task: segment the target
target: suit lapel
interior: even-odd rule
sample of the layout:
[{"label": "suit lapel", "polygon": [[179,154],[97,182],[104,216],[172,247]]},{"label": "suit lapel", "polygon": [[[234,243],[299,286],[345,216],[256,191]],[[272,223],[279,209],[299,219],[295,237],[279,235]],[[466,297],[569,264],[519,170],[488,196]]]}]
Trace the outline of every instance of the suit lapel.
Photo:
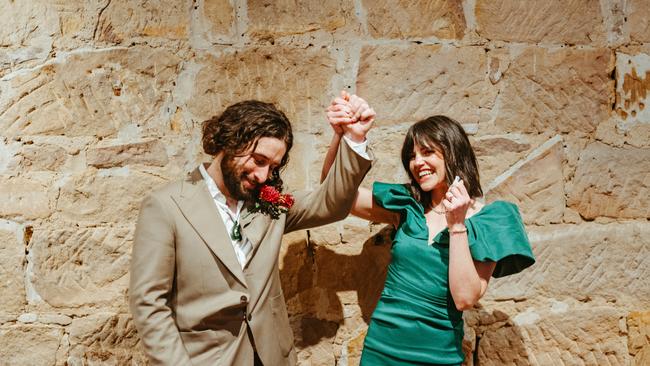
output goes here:
[{"label": "suit lapel", "polygon": [[232,274],[243,286],[247,287],[244,275],[241,266],[238,261],[229,236],[219,213],[198,169],[196,169],[183,184],[181,195],[172,197],[185,217],[209,248],[213,252]]}]

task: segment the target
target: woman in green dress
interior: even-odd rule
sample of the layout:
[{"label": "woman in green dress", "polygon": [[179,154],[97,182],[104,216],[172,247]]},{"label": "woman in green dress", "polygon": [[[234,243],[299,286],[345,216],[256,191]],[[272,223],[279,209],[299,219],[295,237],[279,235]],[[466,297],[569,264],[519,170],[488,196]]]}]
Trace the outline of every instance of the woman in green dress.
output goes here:
[{"label": "woman in green dress", "polygon": [[[516,273],[533,264],[534,258],[517,206],[503,200],[484,205],[478,200],[482,195],[477,162],[468,138],[460,124],[446,116],[433,116],[417,122],[409,128],[401,150],[401,161],[410,178],[410,184],[373,183],[372,191],[360,188],[352,210],[353,215],[375,222],[390,224],[395,227],[391,252],[392,256],[381,297],[372,315],[362,353],[361,366],[398,365],[459,365],[465,360],[462,350],[463,328],[462,311],[471,308],[485,294],[490,277],[500,277]],[[323,168],[323,174],[329,170],[343,130],[348,124],[375,118],[375,114],[363,99],[343,93],[335,99],[327,112],[330,123],[336,132]]]}]

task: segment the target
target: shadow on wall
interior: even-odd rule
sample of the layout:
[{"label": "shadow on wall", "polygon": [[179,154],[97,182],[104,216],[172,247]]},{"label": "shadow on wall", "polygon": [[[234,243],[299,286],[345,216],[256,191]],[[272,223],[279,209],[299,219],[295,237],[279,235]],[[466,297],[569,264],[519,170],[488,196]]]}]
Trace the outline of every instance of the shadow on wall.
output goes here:
[{"label": "shadow on wall", "polygon": [[[367,324],[381,294],[390,258],[390,248],[392,228],[385,227],[364,242],[361,252],[357,254],[342,254],[324,245],[314,245],[312,241],[292,242],[283,258],[283,267],[280,272],[284,294],[296,339],[294,344],[301,348],[315,345],[326,339],[333,338],[344,321],[344,303],[358,303],[362,320]],[[356,293],[355,297],[350,292]]]},{"label": "shadow on wall", "polygon": [[466,356],[463,366],[499,366],[506,365],[521,366],[532,365],[524,341],[525,337],[522,333],[520,328],[516,326],[508,315],[501,311],[494,309],[490,311],[486,309],[479,303],[471,310],[464,312],[465,328],[465,337],[463,343],[463,350]]},{"label": "shadow on wall", "polygon": [[[335,251],[325,245],[315,245],[307,239],[290,243],[282,259],[283,265],[280,274],[297,347],[303,349],[320,344],[333,342],[346,317],[352,325],[347,337],[343,342],[352,341],[358,328],[364,325],[350,320],[356,318],[368,324],[382,290],[390,257],[392,227],[386,226],[366,240],[359,254],[341,254],[342,250]],[[466,357],[465,365],[471,366],[498,365],[531,365],[521,332],[505,312],[493,309],[487,310],[479,304],[476,308],[465,313],[465,336],[463,347]],[[361,314],[343,313],[346,304],[357,304]],[[362,336],[357,339],[359,348],[364,340]],[[347,307],[348,311],[355,307]]]}]

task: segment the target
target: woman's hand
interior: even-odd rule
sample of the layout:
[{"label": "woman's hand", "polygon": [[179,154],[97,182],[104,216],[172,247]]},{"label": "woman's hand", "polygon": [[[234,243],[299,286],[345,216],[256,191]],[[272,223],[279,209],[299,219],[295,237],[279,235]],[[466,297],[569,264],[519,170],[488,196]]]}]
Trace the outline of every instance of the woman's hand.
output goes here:
[{"label": "woman's hand", "polygon": [[349,103],[353,114],[352,118],[353,122],[342,126],[345,135],[352,140],[356,142],[361,142],[365,141],[366,136],[373,124],[376,115],[375,111],[371,108],[365,100],[355,95],[351,95],[349,98]]},{"label": "woman's hand", "polygon": [[343,125],[356,122],[357,121],[353,118],[354,112],[350,103],[350,95],[345,91],[341,91],[341,95],[333,100],[331,104],[326,111],[327,117],[330,124],[336,135],[343,135],[344,131],[342,127]]},{"label": "woman's hand", "polygon": [[462,180],[459,180],[457,183],[453,183],[449,188],[442,202],[446,210],[446,214],[447,224],[450,232],[462,232],[466,231],[464,222],[468,210],[472,204],[472,200],[467,191]]}]

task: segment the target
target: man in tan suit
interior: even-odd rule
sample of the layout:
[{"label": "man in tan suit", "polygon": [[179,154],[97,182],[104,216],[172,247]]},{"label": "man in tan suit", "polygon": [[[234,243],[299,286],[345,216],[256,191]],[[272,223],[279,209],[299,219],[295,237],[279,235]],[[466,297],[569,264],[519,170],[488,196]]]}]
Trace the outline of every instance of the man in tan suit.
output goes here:
[{"label": "man in tan suit", "polygon": [[293,140],[290,124],[285,115],[271,104],[255,101],[247,101],[231,105],[219,116],[203,123],[203,148],[214,159],[193,171],[187,178],[156,190],[143,201],[137,225],[132,256],[129,301],[131,311],[145,350],[154,365],[294,365],[296,361],[293,339],[279,276],[278,257],[282,235],[288,232],[331,223],[347,216],[359,185],[371,165],[365,149],[365,136],[374,118],[374,112],[362,103],[360,109],[365,112],[358,122],[346,111],[339,111],[347,143],[341,144],[334,165],[324,182],[314,191],[294,194],[295,204],[276,218],[261,212],[250,212],[263,184],[281,185],[279,171],[285,165]]}]

